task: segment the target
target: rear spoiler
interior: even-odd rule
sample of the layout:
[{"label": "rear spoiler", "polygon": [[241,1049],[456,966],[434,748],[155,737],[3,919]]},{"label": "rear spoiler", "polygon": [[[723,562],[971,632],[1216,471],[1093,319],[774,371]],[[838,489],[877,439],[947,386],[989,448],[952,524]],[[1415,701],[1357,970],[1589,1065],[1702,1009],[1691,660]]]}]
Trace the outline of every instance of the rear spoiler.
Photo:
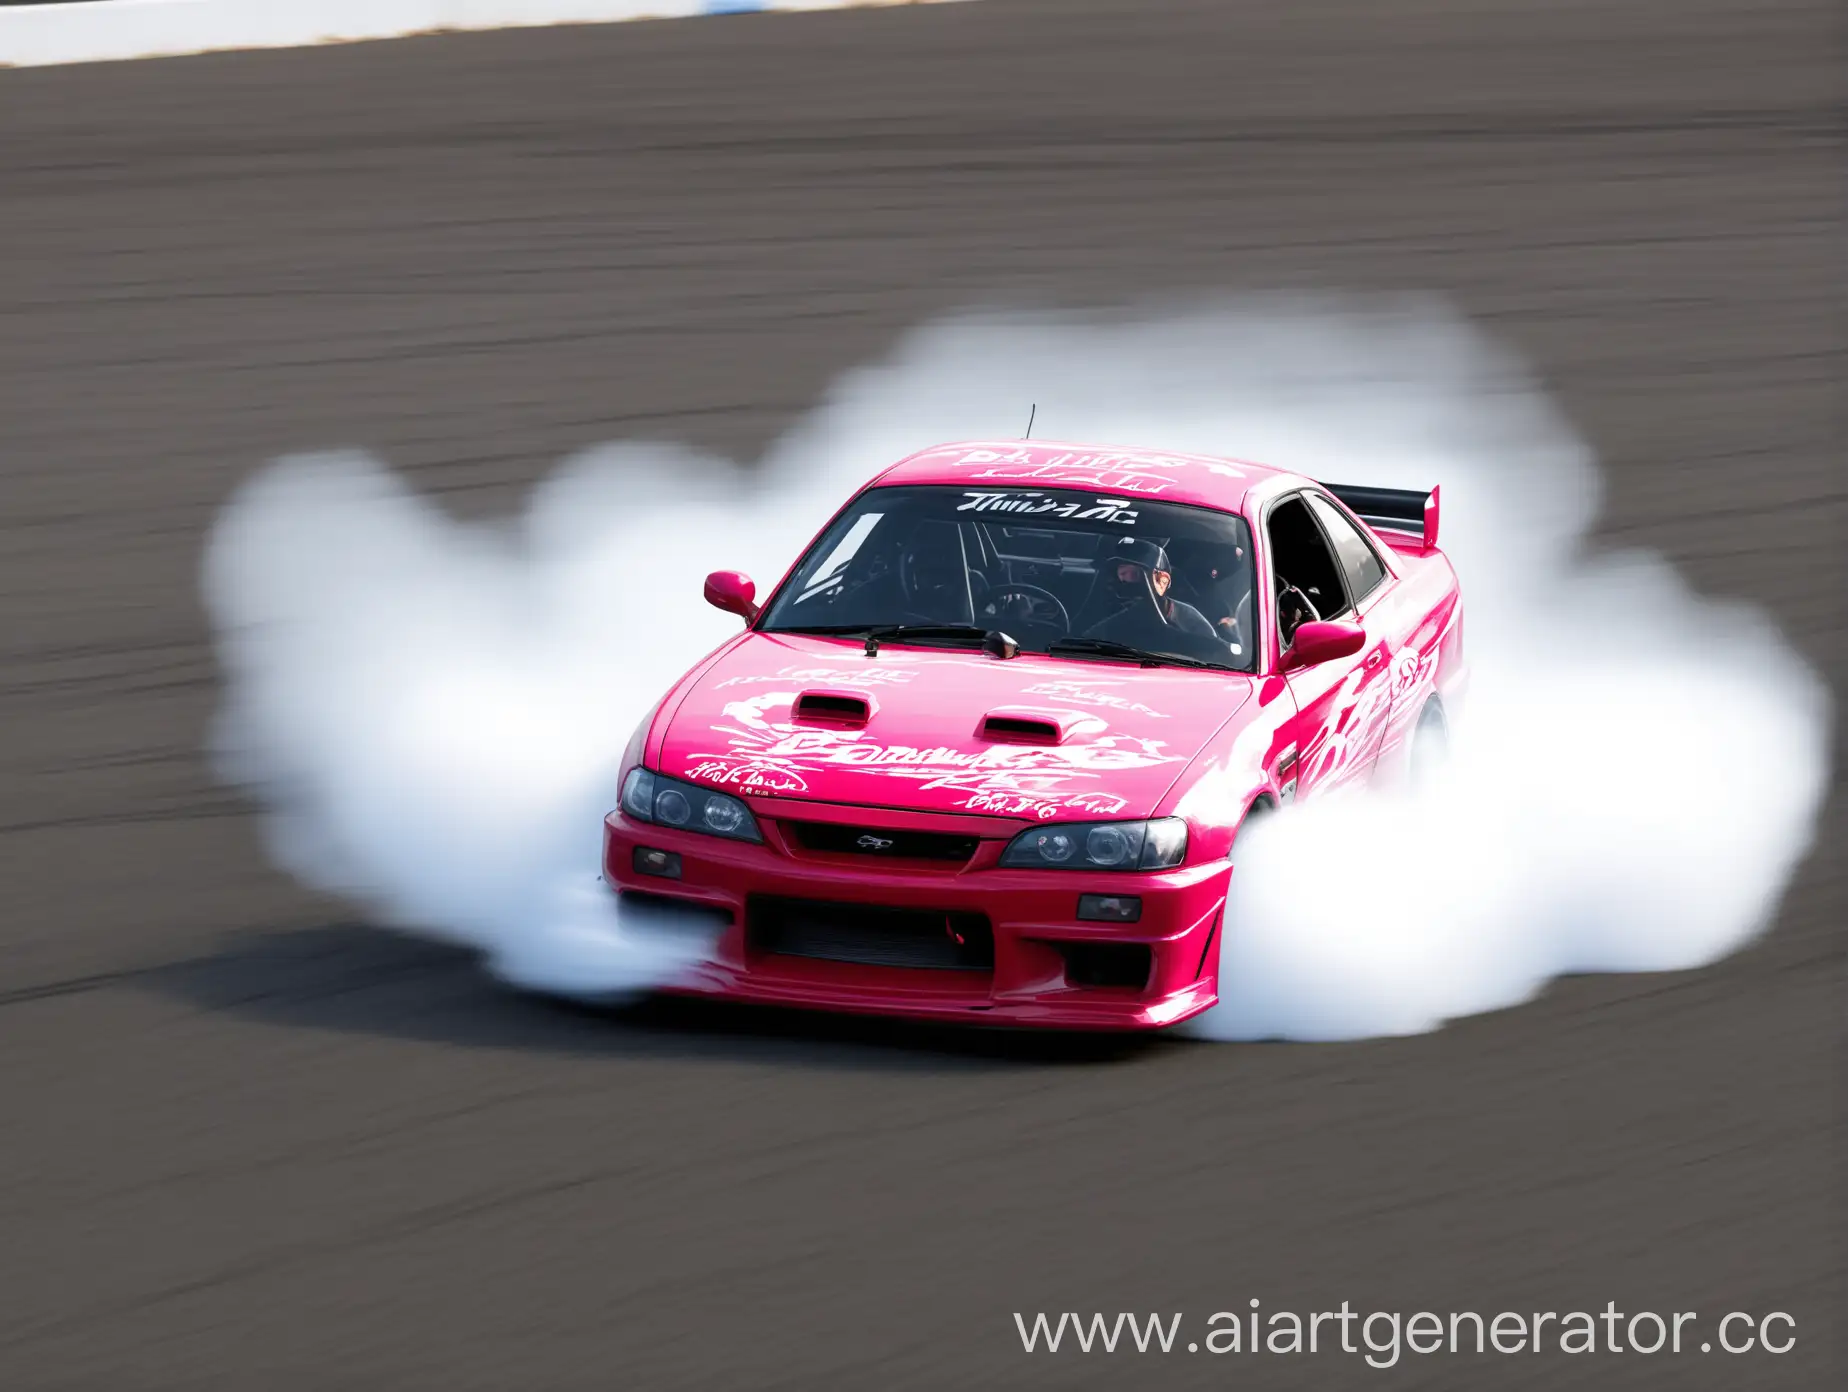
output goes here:
[{"label": "rear spoiler", "polygon": [[1324,484],[1326,489],[1371,527],[1422,536],[1422,545],[1428,550],[1437,546],[1440,516],[1440,489],[1435,486],[1427,491],[1330,484]]}]

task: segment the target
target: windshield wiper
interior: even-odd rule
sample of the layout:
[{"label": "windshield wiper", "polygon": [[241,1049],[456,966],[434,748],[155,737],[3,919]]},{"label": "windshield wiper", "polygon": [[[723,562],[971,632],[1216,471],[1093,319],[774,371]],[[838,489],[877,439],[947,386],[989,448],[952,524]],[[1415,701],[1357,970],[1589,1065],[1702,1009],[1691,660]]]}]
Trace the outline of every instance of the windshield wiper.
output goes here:
[{"label": "windshield wiper", "polygon": [[1214,670],[1233,670],[1229,664],[1222,664],[1174,653],[1151,651],[1113,640],[1093,637],[1069,636],[1054,640],[1047,648],[1048,655],[1071,654],[1083,654],[1137,661],[1147,664],[1173,665]]},{"label": "windshield wiper", "polygon": [[890,641],[902,642],[924,640],[952,642],[960,646],[986,647],[995,636],[990,630],[974,625],[956,624],[898,623],[878,625],[853,624],[804,626],[779,629],[774,631],[846,637],[863,637],[866,641],[868,655],[876,654],[879,643]]}]

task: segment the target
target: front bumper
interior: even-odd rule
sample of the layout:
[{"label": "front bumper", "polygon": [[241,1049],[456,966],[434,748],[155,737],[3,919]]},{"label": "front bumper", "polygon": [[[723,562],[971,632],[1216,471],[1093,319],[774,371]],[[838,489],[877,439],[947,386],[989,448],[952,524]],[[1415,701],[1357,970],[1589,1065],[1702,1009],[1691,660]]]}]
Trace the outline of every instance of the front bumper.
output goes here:
[{"label": "front bumper", "polygon": [[[766,841],[745,843],[638,822],[617,811],[606,817],[603,870],[611,887],[706,910],[726,923],[711,959],[664,989],[677,993],[909,1018],[1091,1030],[1148,1030],[1170,1026],[1210,1008],[1217,1000],[1218,929],[1230,871],[1225,861],[1158,872],[1100,872],[999,869],[997,861],[1020,822],[750,799]],[[992,968],[959,969],[875,964],[781,951],[762,931],[770,903],[813,903],[851,920],[843,906],[867,905],[869,921],[896,910],[916,921],[928,909],[959,925],[983,915],[993,935]],[[809,851],[790,832],[785,816],[879,830],[958,830],[981,838],[966,863],[947,865],[863,854]],[[1079,895],[1138,896],[1142,909],[1136,922],[1089,922],[1077,918]],[[637,847],[678,855],[678,879],[642,874],[634,867]],[[1121,964],[1142,961],[1138,948],[1146,948],[1146,980],[1124,981]],[[1117,967],[1103,973],[1110,984],[1095,984],[1100,946]]]}]

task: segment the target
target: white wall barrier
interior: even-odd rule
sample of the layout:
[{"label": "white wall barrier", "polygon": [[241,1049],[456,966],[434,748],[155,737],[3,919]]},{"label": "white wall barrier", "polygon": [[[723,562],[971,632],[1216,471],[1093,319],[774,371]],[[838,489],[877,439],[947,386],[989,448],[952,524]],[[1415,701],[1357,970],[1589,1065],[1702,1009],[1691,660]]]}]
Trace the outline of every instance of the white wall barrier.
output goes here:
[{"label": "white wall barrier", "polygon": [[228,49],[268,48],[383,38],[450,30],[471,30],[774,10],[817,10],[865,4],[933,3],[937,0],[85,0],[73,3],[0,7],[0,65],[41,65],[164,56]]}]

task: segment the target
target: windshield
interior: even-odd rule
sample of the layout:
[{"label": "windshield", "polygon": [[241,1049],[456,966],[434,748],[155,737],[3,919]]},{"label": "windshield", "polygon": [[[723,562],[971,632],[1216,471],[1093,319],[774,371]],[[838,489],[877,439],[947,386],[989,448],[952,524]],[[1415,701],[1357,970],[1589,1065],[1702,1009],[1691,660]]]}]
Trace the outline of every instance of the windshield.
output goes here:
[{"label": "windshield", "polygon": [[[1254,644],[1251,545],[1244,519],[1212,509],[1076,490],[971,490],[953,485],[872,488],[855,501],[816,542],[767,611],[763,630],[856,633],[894,625],[949,625],[1004,631],[1028,651],[1101,660],[1128,656],[1130,650],[1244,671],[1251,670]],[[914,641],[940,641],[944,635],[920,634]]]}]

